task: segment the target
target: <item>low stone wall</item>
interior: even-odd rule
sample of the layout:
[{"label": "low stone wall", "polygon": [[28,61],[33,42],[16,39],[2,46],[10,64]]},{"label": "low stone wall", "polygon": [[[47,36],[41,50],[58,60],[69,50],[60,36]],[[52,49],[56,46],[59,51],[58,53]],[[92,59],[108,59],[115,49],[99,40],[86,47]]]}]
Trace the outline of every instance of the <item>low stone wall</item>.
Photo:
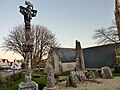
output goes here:
[{"label": "low stone wall", "polygon": [[74,70],[76,65],[76,62],[70,62],[68,63],[62,63],[62,71],[64,72]]}]

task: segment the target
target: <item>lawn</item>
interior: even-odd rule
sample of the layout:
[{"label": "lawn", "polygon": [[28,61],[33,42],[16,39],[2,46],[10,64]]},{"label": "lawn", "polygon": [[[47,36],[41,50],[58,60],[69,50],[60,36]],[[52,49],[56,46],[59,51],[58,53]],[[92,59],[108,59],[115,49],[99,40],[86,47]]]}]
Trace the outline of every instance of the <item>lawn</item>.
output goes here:
[{"label": "lawn", "polygon": [[120,76],[120,73],[113,73],[114,78],[115,77]]},{"label": "lawn", "polygon": [[[20,79],[13,81],[13,84],[12,85],[8,87],[5,85],[3,86],[5,87],[0,87],[0,90],[18,90],[18,86],[20,83],[20,82],[24,81],[24,75],[22,73],[22,77]],[[38,84],[39,90],[43,90],[41,89],[46,86],[47,79],[45,78],[32,78],[32,80],[36,82]],[[35,74],[40,75],[46,75],[42,72],[35,72]],[[8,82],[9,82],[9,81],[8,80]]]},{"label": "lawn", "polygon": [[46,75],[46,73],[42,72],[35,72],[32,74],[42,75]]},{"label": "lawn", "polygon": [[47,81],[47,79],[45,78],[33,78],[32,80],[36,82],[38,85],[39,90],[42,90],[44,86],[45,88]]}]

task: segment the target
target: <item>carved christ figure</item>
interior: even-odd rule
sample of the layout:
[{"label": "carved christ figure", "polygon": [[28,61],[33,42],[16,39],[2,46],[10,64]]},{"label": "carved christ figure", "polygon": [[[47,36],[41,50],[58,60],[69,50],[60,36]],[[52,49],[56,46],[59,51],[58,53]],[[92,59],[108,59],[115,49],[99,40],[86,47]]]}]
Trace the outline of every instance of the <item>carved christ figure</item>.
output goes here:
[{"label": "carved christ figure", "polygon": [[20,7],[20,14],[21,12],[24,16],[25,27],[26,26],[30,26],[30,24],[32,17],[35,17],[37,12],[37,10],[33,10],[33,5],[28,1],[29,2],[25,1],[25,5],[26,3],[27,7],[20,6],[19,9]]}]

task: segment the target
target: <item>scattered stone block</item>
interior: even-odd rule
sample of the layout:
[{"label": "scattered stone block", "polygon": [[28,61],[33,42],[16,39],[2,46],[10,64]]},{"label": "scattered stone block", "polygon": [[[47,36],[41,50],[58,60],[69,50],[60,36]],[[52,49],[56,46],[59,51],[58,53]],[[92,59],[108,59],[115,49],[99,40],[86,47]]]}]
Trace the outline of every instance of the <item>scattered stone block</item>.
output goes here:
[{"label": "scattered stone block", "polygon": [[77,71],[76,74],[77,78],[78,76],[79,82],[82,82],[86,80],[86,76],[85,76],[84,72],[80,71]]},{"label": "scattered stone block", "polygon": [[81,83],[79,82],[84,82],[86,79],[85,75],[82,71],[78,71],[74,72],[76,71],[71,71],[70,76],[69,74],[69,78],[67,78],[66,83],[66,87],[70,86],[75,87],[77,87],[77,84]]},{"label": "scattered stone block", "polygon": [[55,86],[50,88],[46,87],[43,88],[43,90],[59,90],[58,86],[56,84]]},{"label": "scattered stone block", "polygon": [[25,83],[27,82],[21,82],[19,85],[19,86],[18,90],[38,90],[38,84],[33,81],[29,82]]},{"label": "scattered stone block", "polygon": [[113,78],[112,73],[109,67],[107,66],[103,67],[101,69],[102,78],[106,79],[110,79]]},{"label": "scattered stone block", "polygon": [[70,79],[70,83],[72,87],[77,87],[77,83],[75,73],[73,72],[71,72],[69,77]]},{"label": "scattered stone block", "polygon": [[70,85],[70,78],[67,78],[66,83],[66,87],[69,87]]}]

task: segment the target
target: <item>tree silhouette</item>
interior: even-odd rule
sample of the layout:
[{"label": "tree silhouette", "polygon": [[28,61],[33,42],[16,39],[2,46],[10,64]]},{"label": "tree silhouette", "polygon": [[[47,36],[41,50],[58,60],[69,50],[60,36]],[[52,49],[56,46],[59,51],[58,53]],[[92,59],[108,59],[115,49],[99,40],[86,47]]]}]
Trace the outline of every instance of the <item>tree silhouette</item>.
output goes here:
[{"label": "tree silhouette", "polygon": [[[32,60],[32,64],[36,66],[42,59],[48,55],[49,50],[59,46],[59,42],[58,44],[56,37],[55,38],[55,34],[53,34],[49,29],[48,31],[47,27],[38,25],[32,25],[31,28],[31,33],[30,35],[32,36],[30,36],[33,43],[33,47],[32,58],[33,62]],[[4,37],[4,41],[2,45],[2,48],[7,51],[14,51],[12,52],[17,53],[24,57],[25,59],[25,53],[23,51],[23,47],[26,41],[25,36],[25,34],[24,25],[18,25],[20,26],[15,26],[11,32],[10,30],[10,34],[6,37]]]}]

